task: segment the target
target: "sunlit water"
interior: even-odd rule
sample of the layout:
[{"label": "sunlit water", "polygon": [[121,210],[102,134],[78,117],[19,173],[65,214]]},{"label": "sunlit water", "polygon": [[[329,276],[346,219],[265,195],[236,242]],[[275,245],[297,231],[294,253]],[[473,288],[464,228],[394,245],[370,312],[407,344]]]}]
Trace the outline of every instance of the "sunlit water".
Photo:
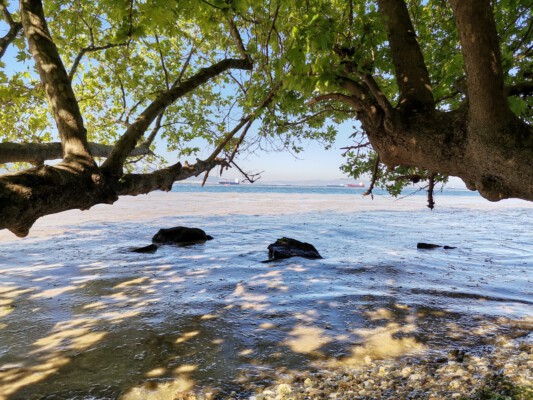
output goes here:
[{"label": "sunlit water", "polygon": [[[292,372],[361,364],[369,360],[438,352],[453,348],[474,348],[491,344],[498,334],[524,335],[531,331],[533,312],[533,208],[530,203],[516,201],[494,205],[477,197],[441,196],[434,212],[428,210],[422,197],[398,201],[362,199],[354,195],[318,193],[229,193],[173,193],[123,200],[113,207],[100,206],[89,212],[69,212],[41,219],[28,239],[16,239],[3,231],[0,237],[0,399],[63,398],[95,399],[114,398],[134,399],[169,398],[181,390],[215,391],[222,397],[233,391],[243,398],[253,392],[253,385],[267,384]],[[129,247],[146,246],[159,228],[179,225],[199,227],[216,238],[202,245],[186,247],[163,246],[154,254],[129,253]],[[283,235],[315,244],[324,260],[291,259],[273,263],[260,263],[267,258],[267,246]],[[416,250],[417,241],[458,247],[452,250]]]}]

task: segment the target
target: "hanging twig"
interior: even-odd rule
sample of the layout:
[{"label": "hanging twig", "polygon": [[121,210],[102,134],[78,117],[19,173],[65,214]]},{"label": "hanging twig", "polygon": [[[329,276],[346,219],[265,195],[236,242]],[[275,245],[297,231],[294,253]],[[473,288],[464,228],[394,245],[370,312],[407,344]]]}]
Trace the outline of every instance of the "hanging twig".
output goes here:
[{"label": "hanging twig", "polygon": [[434,195],[435,178],[435,174],[433,173],[429,173],[429,178],[428,176],[429,183],[427,191],[428,207],[432,210],[434,209],[435,203],[433,195]]},{"label": "hanging twig", "polygon": [[252,174],[244,172],[233,160],[231,163],[231,164],[236,167],[241,174],[245,177],[245,181],[249,181],[247,182],[253,183],[261,178],[260,174],[264,172],[265,171],[262,171],[258,173]]},{"label": "hanging twig", "polygon": [[376,182],[378,178],[379,172],[380,158],[378,154],[376,154],[376,158],[373,169],[371,181],[368,189],[364,194],[363,192],[363,196],[367,196],[370,195],[372,199],[374,198],[372,192],[374,188]]}]

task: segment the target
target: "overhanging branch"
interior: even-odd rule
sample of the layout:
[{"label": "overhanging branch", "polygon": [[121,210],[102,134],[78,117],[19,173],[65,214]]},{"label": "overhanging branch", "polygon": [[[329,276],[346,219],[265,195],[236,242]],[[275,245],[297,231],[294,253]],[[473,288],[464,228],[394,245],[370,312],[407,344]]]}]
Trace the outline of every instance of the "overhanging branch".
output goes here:
[{"label": "overhanging branch", "polygon": [[3,0],[0,0],[0,10],[10,27],[10,29],[6,35],[0,39],[0,59],[2,58],[9,45],[13,42],[22,28],[22,24],[19,22],[15,22],[6,7]]},{"label": "overhanging branch", "polygon": [[157,190],[170,191],[174,182],[186,179],[193,176],[197,176],[212,169],[216,166],[221,165],[228,165],[224,159],[216,158],[210,161],[197,160],[195,164],[189,165],[187,162],[183,165],[179,162],[169,167],[151,173],[143,174],[125,174],[118,182],[115,189],[118,195],[134,195],[145,194]]},{"label": "overhanging branch", "polygon": [[[9,143],[0,143],[0,164],[23,162],[39,165],[48,160],[62,159],[62,152],[61,143],[57,142],[47,143]],[[108,157],[113,147],[112,145],[108,145],[96,143],[89,143],[88,146],[93,156],[104,158]],[[127,156],[138,156],[150,154],[149,146],[138,146]]]}]

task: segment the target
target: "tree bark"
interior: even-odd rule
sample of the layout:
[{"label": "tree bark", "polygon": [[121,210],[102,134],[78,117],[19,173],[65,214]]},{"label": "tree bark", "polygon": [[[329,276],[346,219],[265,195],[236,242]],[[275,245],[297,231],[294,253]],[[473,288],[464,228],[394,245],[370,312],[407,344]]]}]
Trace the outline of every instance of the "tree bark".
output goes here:
[{"label": "tree bark", "polygon": [[86,131],[83,120],[71,83],[56,46],[53,41],[45,19],[41,0],[20,0],[21,19],[24,33],[29,45],[30,51],[34,59],[48,98],[61,140],[63,152],[63,159],[67,162],[71,161],[90,166],[94,163],[88,147]]},{"label": "tree bark", "polygon": [[[61,143],[57,142],[43,143],[15,143],[5,142],[0,144],[0,164],[20,162],[27,162],[38,166],[48,160],[57,160],[62,159],[62,148]],[[88,142],[88,147],[91,153],[94,157],[107,158],[114,146]],[[137,146],[127,157],[146,155],[150,154],[149,146]]]},{"label": "tree bark", "polygon": [[[435,110],[428,73],[410,19],[405,2],[401,0],[378,0],[380,11],[386,21],[391,52],[400,93],[400,100],[392,112],[384,101],[378,101],[376,90],[362,91],[362,85],[366,83],[362,76],[342,77],[341,85],[353,99],[353,106],[372,145],[385,165],[390,169],[400,166],[418,167],[436,173],[461,177],[470,189],[477,191],[492,202],[511,197],[533,200],[533,130],[510,111],[506,95],[514,93],[527,93],[530,89],[530,84],[504,89],[503,78],[497,33],[489,0],[450,0],[455,16],[465,62],[467,81],[468,101],[456,110],[445,112]],[[346,97],[329,95],[321,98],[343,100],[346,104]]]},{"label": "tree bark", "polygon": [[15,40],[22,28],[22,24],[19,22],[15,22],[12,17],[4,3],[3,0],[0,0],[0,10],[4,16],[5,20],[9,24],[10,28],[8,32],[4,37],[0,38],[0,60],[6,52],[8,46]]},{"label": "tree bark", "polygon": [[395,71],[396,80],[400,91],[400,96],[398,106],[405,109],[432,109],[434,106],[434,102],[429,74],[419,45],[416,37],[416,33],[408,12],[407,6],[404,0],[378,0],[379,9],[384,18],[386,23],[390,49],[392,54]]}]

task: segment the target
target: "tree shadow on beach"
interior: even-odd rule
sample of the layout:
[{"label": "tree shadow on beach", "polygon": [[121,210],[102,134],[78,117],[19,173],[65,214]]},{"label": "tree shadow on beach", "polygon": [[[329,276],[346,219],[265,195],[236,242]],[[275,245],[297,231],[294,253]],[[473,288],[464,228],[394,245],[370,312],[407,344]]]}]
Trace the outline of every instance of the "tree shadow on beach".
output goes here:
[{"label": "tree shadow on beach", "polygon": [[[65,240],[49,239],[36,242],[20,263],[12,256],[0,261],[0,272],[4,278],[0,291],[0,397],[8,400],[25,399],[120,398],[125,399],[171,398],[181,392],[213,393],[214,398],[249,397],[257,387],[283,381],[293,374],[312,372],[325,368],[364,365],[372,360],[394,358],[463,346],[481,346],[507,329],[505,321],[447,311],[445,304],[413,304],[405,300],[409,293],[391,285],[377,294],[358,291],[358,280],[374,275],[378,286],[402,273],[396,266],[384,265],[370,269],[356,265],[341,269],[333,264],[297,259],[267,265],[259,263],[255,254],[249,256],[243,269],[243,261],[214,252],[206,252],[202,246],[163,249],[153,256],[98,250],[102,239],[96,234],[92,236],[71,234]],[[55,262],[38,251],[56,249],[59,260]],[[21,250],[23,245],[14,245],[13,251]],[[96,254],[83,253],[88,248]]]}]

